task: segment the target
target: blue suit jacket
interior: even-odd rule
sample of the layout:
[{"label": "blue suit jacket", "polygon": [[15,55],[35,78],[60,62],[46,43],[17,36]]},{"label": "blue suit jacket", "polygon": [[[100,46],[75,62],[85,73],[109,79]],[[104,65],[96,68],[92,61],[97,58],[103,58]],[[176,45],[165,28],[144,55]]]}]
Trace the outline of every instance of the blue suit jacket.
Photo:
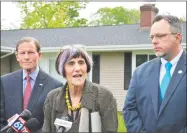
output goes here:
[{"label": "blue suit jacket", "polygon": [[[176,132],[183,132],[186,126],[186,122],[187,118],[186,111],[187,108],[186,101],[187,90],[186,85],[186,53],[185,50],[179,60],[171,79],[170,83],[166,92],[164,100],[159,104],[159,84],[160,68],[161,62],[159,58],[153,60],[145,63],[138,67],[135,71],[131,80],[128,92],[126,97],[125,104],[123,110],[123,115],[128,132],[139,132],[143,131],[148,132],[163,132],[167,133]],[[177,73],[180,69],[183,73]]]},{"label": "blue suit jacket", "polygon": [[[7,123],[5,121],[12,116],[17,113],[20,114],[23,110],[23,82],[22,78],[23,73],[22,70],[19,70],[12,73],[7,74],[1,77],[1,126],[2,126]],[[33,88],[30,100],[28,104],[28,110],[30,110],[32,114],[32,117],[37,119],[40,123],[40,127],[42,127],[44,118],[43,109],[43,105],[47,95],[49,91],[58,87],[62,86],[62,83],[53,78],[40,69]]]}]

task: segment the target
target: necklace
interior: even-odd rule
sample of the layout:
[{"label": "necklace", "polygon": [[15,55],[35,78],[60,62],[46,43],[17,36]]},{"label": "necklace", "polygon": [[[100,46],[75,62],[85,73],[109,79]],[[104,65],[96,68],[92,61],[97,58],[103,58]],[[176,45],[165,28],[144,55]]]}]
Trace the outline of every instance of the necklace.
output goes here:
[{"label": "necklace", "polygon": [[77,107],[72,107],[72,105],[70,103],[70,99],[68,94],[69,90],[68,86],[67,84],[66,91],[66,95],[65,96],[66,102],[68,109],[69,110],[76,111],[74,110],[79,110],[81,107],[81,103],[78,104]]}]

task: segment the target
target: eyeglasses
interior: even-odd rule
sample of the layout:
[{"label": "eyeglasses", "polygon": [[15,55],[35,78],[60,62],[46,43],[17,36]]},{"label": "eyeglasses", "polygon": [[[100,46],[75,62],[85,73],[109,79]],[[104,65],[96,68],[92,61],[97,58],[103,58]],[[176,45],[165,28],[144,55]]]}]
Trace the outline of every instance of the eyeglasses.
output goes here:
[{"label": "eyeglasses", "polygon": [[154,38],[160,40],[167,36],[168,35],[174,35],[178,33],[166,33],[164,34],[160,34],[152,35],[149,37],[148,38],[148,39],[153,40]]}]

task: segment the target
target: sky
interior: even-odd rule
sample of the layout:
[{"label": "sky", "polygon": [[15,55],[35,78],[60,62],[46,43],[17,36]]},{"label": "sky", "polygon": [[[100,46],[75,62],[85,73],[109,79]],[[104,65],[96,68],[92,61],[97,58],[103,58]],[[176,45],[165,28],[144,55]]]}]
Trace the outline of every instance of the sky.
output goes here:
[{"label": "sky", "polygon": [[[19,28],[21,21],[21,15],[20,10],[16,5],[15,3],[9,2],[1,2],[1,20],[2,28],[5,29],[14,29]],[[131,8],[139,9],[141,5],[142,5],[146,2],[91,2],[87,4],[86,9],[81,11],[80,14],[81,17],[84,17],[88,19],[91,18],[91,15],[96,12],[99,8],[106,7],[110,7],[123,6],[126,8],[133,9]],[[184,18],[186,19],[186,3],[184,2],[156,2],[155,5],[159,10],[159,14],[169,14]]]}]

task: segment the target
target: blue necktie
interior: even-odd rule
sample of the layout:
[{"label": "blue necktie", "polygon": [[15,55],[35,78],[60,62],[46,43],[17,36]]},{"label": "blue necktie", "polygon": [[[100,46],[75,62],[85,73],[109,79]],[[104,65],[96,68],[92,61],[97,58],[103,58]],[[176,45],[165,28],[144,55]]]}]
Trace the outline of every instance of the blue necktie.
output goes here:
[{"label": "blue necktie", "polygon": [[166,72],[162,80],[160,87],[161,96],[161,100],[165,99],[164,98],[165,93],[169,84],[171,77],[170,71],[172,66],[173,65],[169,62],[168,62],[165,64]]}]

